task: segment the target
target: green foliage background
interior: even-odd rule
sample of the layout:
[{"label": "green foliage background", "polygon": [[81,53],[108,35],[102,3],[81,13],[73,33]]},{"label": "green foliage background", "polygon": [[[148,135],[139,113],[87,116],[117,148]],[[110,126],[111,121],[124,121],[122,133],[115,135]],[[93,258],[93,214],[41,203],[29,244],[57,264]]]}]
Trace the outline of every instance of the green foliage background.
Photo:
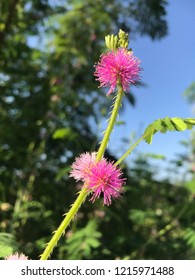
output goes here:
[{"label": "green foliage background", "polygon": [[[104,50],[104,36],[110,33],[117,33],[120,27],[130,33],[130,37],[144,35],[149,36],[153,39],[160,39],[167,34],[166,11],[166,1],[149,0],[127,1],[86,0],[80,1],[56,1],[55,5],[46,0],[3,0],[0,4],[0,148],[0,259],[16,251],[25,253],[32,259],[37,259],[54,231],[61,221],[63,213],[67,212],[80,186],[68,177],[69,166],[80,153],[96,149],[101,135],[97,135],[99,122],[106,117],[111,103],[95,81],[93,76],[94,64]],[[195,227],[194,218],[195,212],[194,195],[195,191],[194,178],[175,184],[168,182],[158,182],[153,179],[154,172],[147,157],[141,156],[137,158],[131,171],[127,166],[123,166],[127,182],[125,195],[118,201],[109,207],[103,207],[101,199],[93,204],[86,202],[53,253],[52,259],[193,259],[195,255]],[[129,94],[127,100],[132,104],[135,98]],[[108,150],[107,157],[117,160]],[[179,171],[178,159],[176,166]],[[188,152],[193,155],[194,150]],[[190,147],[194,147],[194,141]]]}]

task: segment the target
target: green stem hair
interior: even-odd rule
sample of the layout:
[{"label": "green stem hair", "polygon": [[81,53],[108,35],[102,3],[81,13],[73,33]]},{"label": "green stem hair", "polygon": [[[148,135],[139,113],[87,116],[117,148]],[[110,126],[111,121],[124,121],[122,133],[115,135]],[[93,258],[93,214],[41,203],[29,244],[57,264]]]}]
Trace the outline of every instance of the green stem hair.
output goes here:
[{"label": "green stem hair", "polygon": [[118,92],[117,92],[115,101],[114,106],[112,111],[111,116],[109,120],[107,128],[104,134],[104,136],[99,148],[98,152],[97,153],[96,160],[99,161],[103,156],[109,140],[111,132],[112,132],[114,126],[118,113],[119,109],[121,105],[123,94],[123,89],[121,85],[118,85]]},{"label": "green stem hair", "polygon": [[88,195],[88,190],[87,192],[86,188],[83,188],[79,194],[73,205],[71,207],[68,213],[65,214],[65,218],[64,219],[61,223],[57,230],[55,231],[53,236],[47,245],[42,255],[41,256],[40,260],[47,260],[48,258],[51,254],[53,250],[61,236],[64,232],[66,228],[67,228],[71,221],[74,217],[81,205],[84,201],[87,195]]},{"label": "green stem hair", "polygon": [[[53,251],[54,248],[59,240],[61,236],[69,225],[71,221],[74,217],[81,205],[85,200],[87,196],[90,192],[84,187],[83,188],[80,192],[77,198],[71,207],[68,213],[65,214],[65,217],[58,228],[54,233],[54,234],[49,242],[41,256],[40,260],[47,260]],[[103,156],[109,140],[111,132],[112,132],[121,103],[123,94],[123,90],[121,85],[118,85],[118,90],[114,105],[109,122],[102,141],[98,150],[96,158],[97,161],[101,159]]]}]

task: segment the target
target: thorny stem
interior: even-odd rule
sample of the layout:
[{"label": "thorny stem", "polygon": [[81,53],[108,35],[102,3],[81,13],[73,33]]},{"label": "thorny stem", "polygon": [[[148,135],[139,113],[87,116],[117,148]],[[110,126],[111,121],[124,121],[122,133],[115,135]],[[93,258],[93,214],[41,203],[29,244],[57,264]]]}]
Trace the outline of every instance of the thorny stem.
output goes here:
[{"label": "thorny stem", "polygon": [[123,89],[121,85],[118,85],[118,92],[117,92],[115,101],[114,106],[112,111],[111,116],[109,120],[107,128],[104,134],[104,136],[99,148],[98,152],[97,153],[96,160],[99,161],[103,156],[109,140],[111,132],[112,132],[116,119],[118,114],[119,108],[120,108],[123,95]]},{"label": "thorny stem", "polygon": [[[65,214],[65,217],[58,228],[54,233],[54,234],[49,242],[41,256],[40,260],[47,260],[51,254],[54,248],[59,240],[61,236],[69,225],[71,221],[74,217],[81,205],[82,204],[89,193],[86,188],[83,188],[80,192],[77,198],[71,207],[68,213]],[[96,160],[100,160],[103,156],[109,140],[111,132],[112,132],[118,113],[121,104],[123,93],[123,89],[121,85],[118,85],[118,90],[115,101],[113,109],[108,124],[107,128],[104,134],[104,136],[97,153]]]},{"label": "thorny stem", "polygon": [[71,221],[74,217],[82,203],[83,203],[88,193],[86,189],[87,188],[83,188],[79,194],[73,205],[71,207],[68,213],[65,214],[65,217],[58,228],[54,233],[54,234],[49,242],[46,247],[42,255],[41,256],[40,260],[47,260],[48,258],[51,254],[53,250],[61,236],[64,232],[66,228],[67,228]]}]

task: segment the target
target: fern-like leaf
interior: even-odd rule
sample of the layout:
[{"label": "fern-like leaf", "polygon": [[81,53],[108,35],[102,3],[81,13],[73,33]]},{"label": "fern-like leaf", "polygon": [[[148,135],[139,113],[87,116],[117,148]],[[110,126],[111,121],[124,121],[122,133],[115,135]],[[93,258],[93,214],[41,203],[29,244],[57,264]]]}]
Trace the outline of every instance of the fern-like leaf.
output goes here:
[{"label": "fern-like leaf", "polygon": [[190,247],[194,249],[195,247],[195,230],[191,228],[187,228],[184,233],[183,236],[183,238]]},{"label": "fern-like leaf", "polygon": [[183,119],[178,117],[171,118],[167,117],[162,119],[156,120],[151,124],[147,127],[144,133],[143,138],[148,144],[151,144],[152,142],[153,137],[156,132],[166,133],[168,131],[182,131],[192,129],[195,124],[195,119],[191,118],[187,118]]},{"label": "fern-like leaf", "polygon": [[14,252],[18,251],[18,248],[16,240],[13,235],[8,233],[3,232],[1,233],[0,234],[0,258],[3,258],[7,256],[12,254]]}]

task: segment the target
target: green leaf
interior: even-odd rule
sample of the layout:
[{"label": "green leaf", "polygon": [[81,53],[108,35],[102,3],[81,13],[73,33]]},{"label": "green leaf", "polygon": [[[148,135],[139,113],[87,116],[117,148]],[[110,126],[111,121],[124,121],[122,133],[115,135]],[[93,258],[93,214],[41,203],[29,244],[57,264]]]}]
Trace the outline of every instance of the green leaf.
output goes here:
[{"label": "green leaf", "polygon": [[162,129],[162,120],[160,119],[155,121],[154,121],[153,125],[155,129],[155,133],[157,131],[161,131]]},{"label": "green leaf", "polygon": [[162,160],[165,160],[167,158],[165,156],[161,154],[147,153],[146,152],[145,156],[150,158]]},{"label": "green leaf", "polygon": [[54,132],[52,136],[54,140],[55,139],[59,139],[72,138],[73,134],[72,130],[70,129],[72,128],[66,127],[68,128],[64,128],[58,129]]},{"label": "green leaf", "polygon": [[88,238],[87,243],[93,248],[97,248],[101,245],[100,241],[94,238]]},{"label": "green leaf", "polygon": [[167,126],[169,130],[170,131],[174,131],[175,129],[175,128],[172,122],[171,123],[171,118],[167,117],[163,120],[165,121]]},{"label": "green leaf", "polygon": [[185,124],[185,120],[183,120],[179,118],[175,118],[177,117],[170,119],[171,122],[175,128],[175,130],[179,131],[183,131],[187,129],[187,125]]},{"label": "green leaf", "polygon": [[1,234],[0,232],[0,258],[4,258],[9,255],[10,255],[14,252],[18,250],[17,244],[15,239],[13,235],[6,233],[2,232]]},{"label": "green leaf", "polygon": [[101,234],[97,229],[97,225],[96,221],[89,221],[85,228],[79,229],[71,236],[66,240],[66,244],[67,244],[66,248],[68,256],[71,259],[77,259],[81,257],[82,256],[88,257],[90,254],[93,248],[98,248],[101,244],[99,240],[100,236],[101,238]]},{"label": "green leaf", "polygon": [[195,248],[195,230],[191,228],[187,228],[184,234],[183,233],[183,238],[186,242],[187,244],[193,248]]},{"label": "green leaf", "polygon": [[144,139],[149,145],[152,141],[153,136],[156,132],[156,130],[153,124],[152,124],[150,125],[146,128],[146,129],[144,133]]},{"label": "green leaf", "polygon": [[187,181],[185,184],[185,185],[189,191],[193,194],[195,194],[195,182],[193,178],[192,179],[191,181]]},{"label": "green leaf", "polygon": [[143,138],[148,144],[151,144],[152,142],[153,137],[156,132],[166,133],[168,131],[183,131],[187,129],[190,130],[195,124],[195,119],[191,118],[188,118],[184,119],[176,117],[172,118],[167,117],[163,119],[156,120],[151,124],[147,127],[144,133]]},{"label": "green leaf", "polygon": [[131,221],[132,219],[132,221],[137,223],[138,224],[143,224],[145,219],[146,215],[145,211],[144,211],[137,209],[131,209],[129,213],[129,217]]},{"label": "green leaf", "polygon": [[189,118],[185,119],[185,121],[186,125],[187,123],[188,129],[192,129],[193,125],[195,125],[195,119],[191,118]]}]

